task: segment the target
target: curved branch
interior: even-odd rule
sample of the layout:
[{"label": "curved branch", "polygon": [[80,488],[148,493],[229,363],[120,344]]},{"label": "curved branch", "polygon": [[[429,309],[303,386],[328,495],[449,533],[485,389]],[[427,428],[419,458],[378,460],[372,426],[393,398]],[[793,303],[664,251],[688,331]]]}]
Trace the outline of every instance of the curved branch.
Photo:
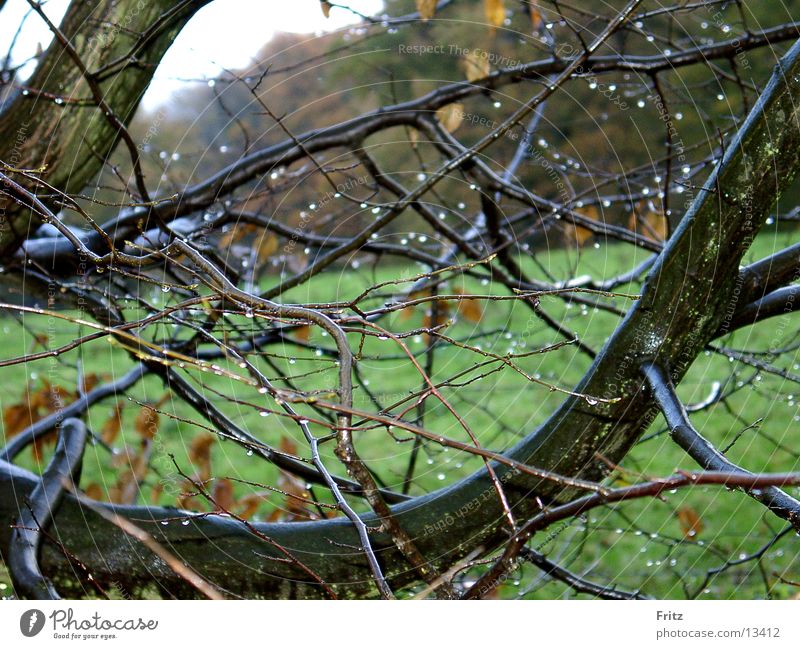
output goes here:
[{"label": "curved branch", "polygon": [[38,599],[60,599],[58,593],[50,582],[42,574],[37,557],[42,540],[42,533],[58,509],[63,496],[66,482],[78,480],[87,436],[86,426],[77,419],[68,419],[62,425],[54,455],[39,481],[26,498],[18,499],[21,506],[10,540],[7,561],[10,574],[16,593],[24,597]]},{"label": "curved branch", "polygon": [[53,413],[34,423],[13,437],[4,448],[0,449],[0,459],[10,463],[28,446],[44,435],[61,425],[64,420],[81,415],[93,405],[107,398],[119,395],[124,395],[125,391],[141,379],[145,373],[145,368],[143,364],[137,364],[132,370],[116,381],[96,387],[67,406]]},{"label": "curved branch", "polygon": [[740,280],[742,284],[742,299],[745,304],[756,300],[775,290],[788,284],[800,278],[800,243],[796,243],[776,253],[747,266],[740,272]]},{"label": "curved branch", "polygon": [[794,312],[800,308],[800,285],[793,285],[779,288],[765,295],[761,298],[744,306],[736,312],[730,322],[726,322],[716,333],[715,337],[723,336],[734,330],[755,324],[761,321],[777,316],[785,315]]},{"label": "curved branch", "polygon": [[610,600],[646,600],[650,598],[638,592],[629,592],[606,586],[599,585],[571,572],[555,563],[539,552],[526,547],[520,551],[520,556],[537,567],[550,577],[569,586],[579,593],[589,594],[601,599]]},{"label": "curved branch", "polygon": [[[654,397],[670,429],[673,440],[706,471],[723,471],[748,476],[754,476],[729,460],[694,428],[683,405],[678,399],[670,377],[660,366],[651,363],[643,366],[642,371],[647,380]],[[776,487],[768,487],[764,489],[749,489],[746,493],[763,504],[778,516],[790,522],[800,532],[800,502]]]},{"label": "curved branch", "polygon": [[[326,480],[315,468],[304,462],[268,446],[246,431],[237,426],[210,402],[200,394],[176,371],[160,364],[153,363],[150,370],[160,375],[166,384],[176,395],[223,432],[225,436],[238,442],[243,446],[278,467],[314,484],[327,484]],[[333,475],[333,480],[345,494],[363,495],[361,487],[355,482]],[[398,503],[409,499],[408,497],[389,490],[381,490],[382,495],[389,503]]]}]

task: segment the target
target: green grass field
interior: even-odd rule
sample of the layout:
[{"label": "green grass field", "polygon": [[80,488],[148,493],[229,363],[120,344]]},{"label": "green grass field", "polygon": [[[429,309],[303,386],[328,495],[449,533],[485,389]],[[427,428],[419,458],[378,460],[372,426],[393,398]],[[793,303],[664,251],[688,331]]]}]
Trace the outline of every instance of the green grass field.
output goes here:
[{"label": "green grass field", "polygon": [[[702,586],[706,571],[759,550],[785,525],[743,494],[711,487],[681,491],[663,499],[592,511],[591,517],[555,527],[532,542],[557,562],[596,581],[663,598],[683,598]],[[715,380],[730,388],[740,381],[746,384],[727,400],[692,416],[699,430],[721,449],[735,441],[727,456],[752,470],[797,471],[800,421],[794,384],[710,353],[696,361],[678,392],[689,405],[707,399]],[[176,505],[175,493],[183,487],[170,456],[188,473],[193,472],[190,445],[206,424],[184,404],[165,396],[161,382],[147,377],[122,401],[122,426],[112,454],[100,444],[87,449],[81,487],[108,496],[125,468],[126,448],[135,454],[141,442],[134,423],[143,403],[162,402],[159,427],[138,501]],[[461,378],[467,385],[442,390],[486,447],[502,451],[545,420],[564,396],[532,382],[507,366],[469,384],[467,379],[502,365],[496,361]],[[84,373],[117,378],[132,365],[127,352],[103,336],[75,351],[53,358],[3,368],[0,402],[3,411],[27,401],[48,382],[74,392],[79,357]],[[462,315],[445,333],[495,354],[524,353],[560,340],[519,301],[486,301],[478,323]],[[762,554],[760,561],[747,561],[710,581],[700,596],[706,598],[793,597],[799,590],[778,580],[800,581],[797,535],[790,533]],[[302,456],[305,448],[295,422],[279,415],[259,416],[259,409],[277,409],[273,399],[232,378],[191,370],[187,373],[205,384],[205,393],[235,422],[272,446],[293,442]],[[355,407],[375,411],[368,389],[384,408],[420,388],[422,378],[394,341],[351,335],[353,349],[361,349],[357,368],[368,385],[356,388]],[[293,377],[294,386],[305,391],[336,388],[336,359],[316,351],[331,349],[330,339],[312,328],[306,349],[289,344],[270,347],[264,370],[270,378]],[[373,270],[363,263],[359,268],[333,272],[283,296],[283,302],[325,302],[350,300],[373,283],[418,273],[417,267],[384,266]],[[538,259],[558,279],[583,274],[607,278],[638,263],[630,248],[589,246],[579,254],[557,250]],[[90,328],[45,316],[28,314],[2,320],[2,359],[38,350],[32,332],[46,333],[48,347],[63,344]],[[635,481],[635,475],[658,477],[695,466],[663,432],[660,418],[623,463],[630,473],[616,478]],[[391,437],[383,426],[359,433],[356,445],[388,487],[400,488],[412,445],[404,436]],[[452,482],[481,466],[473,457],[424,444],[411,493],[423,493]],[[589,364],[572,345],[557,351],[519,358],[519,368],[551,385],[571,389]],[[231,442],[217,442],[212,447],[213,476],[277,484],[278,472]],[[541,302],[550,315],[563,319],[588,344],[598,350],[619,320],[616,316],[591,308],[565,308],[560,298],[548,297]],[[797,319],[777,318],[718,341],[727,346],[756,351],[789,344],[797,337]],[[525,566],[501,588],[500,597],[553,598],[576,596],[566,587],[543,578],[534,567]],[[432,379],[442,381],[487,360],[478,352],[447,345],[436,351]],[[442,405],[429,398],[424,423],[428,430],[467,442],[466,433]],[[386,317],[380,324],[396,334],[423,326],[425,308]],[[789,232],[760,236],[750,254],[752,261],[792,241]],[[449,288],[476,294],[506,295],[504,287],[460,277]],[[114,413],[114,402],[107,401],[93,408],[86,422],[98,434]],[[281,513],[285,496],[266,495],[254,518],[263,519]],[[775,363],[797,374],[798,353],[790,351]],[[145,287],[146,298],[163,302],[175,299],[158,287]],[[418,334],[402,339],[414,353],[425,349],[426,340]],[[164,338],[175,334],[171,323],[154,327],[150,338]],[[244,327],[260,327],[266,321],[241,317],[233,321]],[[325,448],[328,464],[341,474],[329,443]],[[38,471],[33,454],[27,450],[20,462]],[[234,483],[236,498],[253,491],[253,487]],[[0,572],[0,595],[11,593],[7,578]],[[541,271],[528,259],[520,261],[533,277]],[[631,304],[621,296],[611,301],[622,310]],[[220,394],[235,396],[239,403],[226,404]],[[223,367],[242,374],[234,362]],[[153,488],[160,483],[168,485],[160,494]],[[381,295],[390,298],[392,286]]]}]

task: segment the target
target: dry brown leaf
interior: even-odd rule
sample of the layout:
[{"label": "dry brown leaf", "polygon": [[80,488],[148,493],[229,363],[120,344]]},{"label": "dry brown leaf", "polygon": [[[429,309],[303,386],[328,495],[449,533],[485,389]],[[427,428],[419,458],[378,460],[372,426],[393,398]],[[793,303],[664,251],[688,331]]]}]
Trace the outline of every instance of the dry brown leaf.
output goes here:
[{"label": "dry brown leaf", "polygon": [[49,335],[42,333],[34,333],[33,337],[31,349],[35,349],[37,345],[45,349],[49,349]]},{"label": "dry brown leaf", "polygon": [[[451,304],[447,302],[436,302],[435,309],[431,303],[430,308],[425,313],[422,324],[423,328],[430,329],[434,329],[446,324],[450,319]],[[430,344],[431,335],[427,333],[422,334],[426,344]]]},{"label": "dry brown leaf", "polygon": [[211,476],[211,449],[216,439],[211,433],[205,432],[199,434],[192,440],[188,454],[190,460],[197,470],[197,474],[200,481],[208,480]]},{"label": "dry brown leaf", "polygon": [[91,499],[99,501],[103,499],[104,495],[102,488],[96,483],[89,483],[84,490],[85,495]]},{"label": "dry brown leaf", "polygon": [[409,320],[414,316],[415,310],[414,306],[410,306],[404,308],[400,310],[399,314],[399,318],[401,322],[405,322]]},{"label": "dry brown leaf", "polygon": [[582,226],[564,222],[563,227],[565,238],[565,243],[569,248],[579,247],[583,247],[593,234],[591,230]]},{"label": "dry brown leaf", "polygon": [[426,21],[434,17],[437,5],[437,0],[416,0],[416,6],[422,20]]},{"label": "dry brown leaf", "polygon": [[219,478],[214,480],[214,484],[212,492],[212,496],[218,508],[223,511],[231,511],[235,503],[233,491],[233,485],[231,481],[226,478]]},{"label": "dry brown leaf", "polygon": [[6,439],[13,437],[32,424],[35,416],[27,404],[20,403],[11,405],[6,407],[3,412],[4,432]]},{"label": "dry brown leaf", "polygon": [[257,229],[253,224],[243,223],[245,224],[235,224],[226,232],[220,237],[219,244],[220,248],[224,250],[230,248],[235,243],[243,239],[243,238]]},{"label": "dry brown leaf", "polygon": [[432,328],[440,326],[444,324],[448,321],[450,314],[450,305],[445,302],[438,302],[436,309],[430,309],[426,311],[423,320],[423,327],[428,328]]},{"label": "dry brown leaf", "polygon": [[161,480],[152,487],[151,492],[150,498],[151,504],[156,505],[160,504],[161,499],[164,489],[164,484]]},{"label": "dry brown leaf", "polygon": [[483,316],[483,310],[478,300],[463,300],[459,302],[459,313],[467,320],[473,323],[479,323]]},{"label": "dry brown leaf", "polygon": [[197,485],[190,480],[185,480],[182,484],[182,488],[176,499],[176,504],[179,509],[197,511],[201,511],[201,505],[198,501],[197,492]]},{"label": "dry brown leaf", "polygon": [[[407,321],[411,319],[416,312],[417,305],[411,305],[400,310],[399,317],[401,321]],[[414,300],[431,295],[430,290],[412,291],[408,296],[408,300]]]},{"label": "dry brown leaf", "polygon": [[138,488],[139,484],[133,471],[127,470],[122,473],[118,478],[117,483],[109,491],[109,501],[116,504],[131,504],[135,499],[138,492]]},{"label": "dry brown leaf", "polygon": [[487,56],[481,56],[480,51],[474,50],[465,54],[462,60],[466,77],[469,82],[473,82],[484,78],[490,74],[491,70],[491,66]]},{"label": "dry brown leaf", "polygon": [[82,391],[87,394],[90,391],[100,383],[101,377],[95,373],[91,373],[83,376],[82,383]]},{"label": "dry brown leaf", "polygon": [[100,434],[102,440],[105,444],[110,445],[116,440],[121,430],[122,423],[121,418],[124,402],[118,402],[115,406],[111,415],[107,421],[102,426]]},{"label": "dry brown leaf", "polygon": [[592,204],[588,206],[576,209],[576,213],[577,212],[589,218],[594,221],[598,222],[602,222],[601,214],[598,208]]},{"label": "dry brown leaf", "polygon": [[275,234],[270,232],[259,238],[257,256],[259,264],[264,265],[278,249],[279,245],[279,241]]},{"label": "dry brown leaf", "polygon": [[[570,247],[583,247],[586,243],[593,235],[592,230],[581,225],[564,222],[563,226],[565,237],[565,243]],[[601,224],[602,222],[600,213],[596,206],[588,206],[583,208],[579,208],[575,211]]]},{"label": "dry brown leaf", "polygon": [[246,520],[250,519],[258,510],[262,503],[266,500],[262,494],[256,493],[251,493],[244,496],[236,502],[236,508],[240,517]]},{"label": "dry brown leaf", "polygon": [[[319,517],[316,511],[307,501],[311,497],[306,487],[306,483],[292,474],[283,471],[279,474],[277,487],[286,494],[283,505],[274,509],[268,518],[270,522],[282,521],[317,520]],[[297,446],[291,438],[284,436],[280,440],[278,447],[280,452],[297,457]]]},{"label": "dry brown leaf", "polygon": [[323,14],[325,18],[329,18],[330,12],[330,11],[332,7],[331,3],[325,0],[321,0],[321,9]]},{"label": "dry brown leaf", "polygon": [[283,508],[277,508],[273,515],[278,514],[281,520],[291,521],[306,520],[314,520],[319,518],[314,510],[309,503],[304,501],[310,498],[310,493],[307,491],[305,482],[293,475],[281,470],[278,480],[278,488],[287,494],[285,498]]},{"label": "dry brown leaf", "polygon": [[463,104],[459,103],[452,103],[441,107],[436,112],[437,119],[448,132],[453,133],[458,129],[462,122],[464,114],[463,109]]},{"label": "dry brown leaf", "polygon": [[30,406],[33,411],[43,410],[47,412],[54,412],[61,409],[67,403],[72,400],[72,395],[68,394],[67,390],[60,386],[53,386],[47,380],[43,379],[44,387],[33,393],[30,398]]},{"label": "dry brown leaf", "polygon": [[135,420],[134,425],[135,430],[142,438],[149,439],[153,439],[158,431],[160,420],[158,412],[150,406],[144,405],[140,410]]},{"label": "dry brown leaf", "polygon": [[[457,312],[467,320],[473,323],[477,323],[480,322],[483,316],[483,309],[479,300],[471,299],[463,299],[458,301],[456,306]],[[464,295],[463,291],[458,288],[453,291],[457,294]]]},{"label": "dry brown leaf", "polygon": [[119,504],[133,504],[136,500],[139,493],[140,485],[144,479],[149,468],[149,460],[152,448],[150,440],[146,438],[142,440],[140,452],[134,455],[130,460],[129,468],[122,472],[119,476],[116,485],[109,490],[109,500],[114,503]]},{"label": "dry brown leaf", "polygon": [[282,436],[279,443],[278,448],[281,452],[285,454],[290,455],[297,457],[297,446],[295,442],[290,438],[286,436]]},{"label": "dry brown leaf", "polygon": [[487,22],[494,27],[498,27],[503,25],[505,18],[505,13],[504,0],[484,0],[484,9]]},{"label": "dry brown leaf", "polygon": [[528,3],[529,14],[531,21],[532,28],[534,32],[538,32],[541,28],[543,23],[543,18],[542,14],[534,0],[530,0]]},{"label": "dry brown leaf", "polygon": [[657,209],[650,201],[638,203],[633,212],[629,215],[628,228],[649,238],[658,241],[665,241],[668,234],[668,225],[667,220],[662,211]]},{"label": "dry brown leaf", "polygon": [[219,248],[223,250],[229,249],[235,241],[236,237],[240,235],[239,229],[233,226],[231,229],[221,235],[219,242]]},{"label": "dry brown leaf", "polygon": [[[6,439],[13,437],[48,414],[58,411],[73,400],[75,396],[59,386],[52,386],[46,379],[42,379],[44,387],[32,393],[26,389],[20,402],[3,408],[3,429]],[[36,461],[41,461],[41,452],[44,446],[56,440],[56,434],[52,433],[36,440],[31,448]]]},{"label": "dry brown leaf", "polygon": [[578,225],[574,227],[574,236],[578,246],[582,246],[593,236],[593,232],[589,229]]},{"label": "dry brown leaf", "polygon": [[311,325],[305,325],[298,327],[294,330],[294,334],[296,339],[303,342],[308,343],[310,339],[311,329]]},{"label": "dry brown leaf", "polygon": [[702,521],[696,511],[689,506],[685,506],[678,509],[676,512],[677,517],[685,538],[690,539],[696,539],[704,529]]}]

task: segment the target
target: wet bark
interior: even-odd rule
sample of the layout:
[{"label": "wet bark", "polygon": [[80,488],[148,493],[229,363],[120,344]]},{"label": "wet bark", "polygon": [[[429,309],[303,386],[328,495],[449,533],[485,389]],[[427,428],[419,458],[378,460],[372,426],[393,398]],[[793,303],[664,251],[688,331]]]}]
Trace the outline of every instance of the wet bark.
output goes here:
[{"label": "wet bark", "polygon": [[[44,55],[32,77],[12,102],[0,114],[0,161],[17,169],[45,169],[42,177],[52,186],[65,193],[77,193],[94,178],[119,141],[121,132],[97,106],[86,76],[55,38]],[[211,0],[194,0],[176,3],[168,0],[102,0],[95,2],[72,2],[59,28],[79,56],[110,110],[123,125],[129,124],[160,60],[179,32],[197,10]],[[7,258],[35,228],[38,222],[30,210],[22,208],[6,196],[0,196],[0,259]]]}]

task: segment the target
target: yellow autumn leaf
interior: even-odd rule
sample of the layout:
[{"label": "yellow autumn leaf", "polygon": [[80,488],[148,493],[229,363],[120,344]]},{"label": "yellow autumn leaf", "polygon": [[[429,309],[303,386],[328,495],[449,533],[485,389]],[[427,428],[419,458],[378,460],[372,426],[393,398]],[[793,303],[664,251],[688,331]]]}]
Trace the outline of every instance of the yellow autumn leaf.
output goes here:
[{"label": "yellow autumn leaf", "polygon": [[239,511],[239,516],[247,521],[257,512],[259,508],[267,499],[263,494],[257,493],[247,494],[236,501],[236,506]]},{"label": "yellow autumn leaf", "polygon": [[90,483],[84,490],[84,494],[90,499],[99,501],[103,499],[104,493],[101,487],[96,483]]},{"label": "yellow autumn leaf", "polygon": [[543,22],[543,17],[541,11],[538,9],[537,4],[534,0],[530,0],[528,3],[529,14],[533,31],[537,32],[541,29]]},{"label": "yellow autumn leaf", "polygon": [[235,224],[226,232],[220,237],[219,243],[220,249],[225,250],[231,247],[235,243],[239,242],[243,238],[254,230],[254,226],[251,224]]},{"label": "yellow autumn leaf", "polygon": [[[424,329],[435,329],[447,324],[450,317],[450,307],[449,303],[445,301],[441,301],[436,303],[435,307],[433,306],[424,313],[422,325]],[[431,335],[425,332],[424,337],[426,344],[430,343]]]},{"label": "yellow autumn leaf", "polygon": [[267,233],[257,241],[258,249],[257,255],[259,264],[264,265],[277,250],[279,246],[278,238],[272,233]]},{"label": "yellow autumn leaf", "polygon": [[648,238],[658,241],[665,241],[668,234],[668,225],[667,220],[662,211],[657,209],[651,202],[639,202],[629,217],[628,224],[629,229],[634,231]]},{"label": "yellow autumn leaf", "polygon": [[463,109],[463,104],[459,103],[452,103],[441,107],[436,112],[437,119],[447,131],[451,133],[458,129],[462,122],[464,114]]},{"label": "yellow autumn leaf", "polygon": [[110,445],[114,443],[121,430],[122,424],[121,416],[124,403],[119,401],[113,409],[112,414],[108,420],[103,425],[100,432],[100,437],[105,444]]},{"label": "yellow autumn leaf", "polygon": [[133,504],[137,499],[141,485],[144,480],[149,469],[149,462],[152,450],[152,443],[146,439],[141,442],[139,453],[129,449],[124,456],[127,460],[127,467],[119,476],[116,484],[109,489],[109,500],[114,503],[121,504]]},{"label": "yellow autumn leaf", "polygon": [[234,491],[232,482],[226,478],[215,478],[212,490],[212,497],[218,509],[222,511],[229,512],[233,507],[235,503],[234,496]]},{"label": "yellow autumn leaf", "polygon": [[467,299],[459,301],[458,312],[467,320],[473,323],[479,323],[483,316],[483,310],[478,300],[473,300]]},{"label": "yellow autumn leaf", "polygon": [[437,0],[416,0],[417,9],[423,21],[426,21],[431,18],[434,17],[436,9],[437,4]]},{"label": "yellow autumn leaf", "polygon": [[675,512],[685,538],[690,539],[696,538],[703,530],[704,526],[699,516],[695,510],[688,506],[680,508]]},{"label": "yellow autumn leaf", "polygon": [[491,68],[489,60],[487,56],[481,56],[480,51],[474,50],[467,53],[463,58],[463,64],[467,80],[471,82],[484,78],[490,74]]},{"label": "yellow autumn leaf", "polygon": [[570,247],[574,246],[583,247],[593,234],[591,230],[582,226],[578,225],[567,224],[565,228],[565,233]]},{"label": "yellow autumn leaf", "polygon": [[[473,299],[461,299],[456,304],[456,311],[467,320],[473,323],[479,323],[483,316],[483,309],[479,300]],[[464,291],[460,289],[454,289],[454,293],[458,295],[465,295]]]},{"label": "yellow autumn leaf", "polygon": [[584,245],[594,234],[592,230],[581,226],[576,226],[576,238],[580,245]]},{"label": "yellow autumn leaf", "polygon": [[190,445],[188,454],[190,460],[197,470],[197,477],[201,480],[208,480],[211,476],[211,450],[216,440],[215,436],[207,432],[203,432],[194,437]]},{"label": "yellow autumn leaf", "polygon": [[504,0],[484,0],[485,17],[488,23],[494,27],[498,27],[502,25],[505,19],[505,13]]},{"label": "yellow autumn leaf", "polygon": [[134,427],[136,431],[142,438],[153,439],[158,431],[160,419],[159,413],[152,407],[145,405],[141,408],[134,422]]},{"label": "yellow autumn leaf", "polygon": [[[593,236],[593,232],[588,228],[579,224],[564,223],[565,242],[569,247],[583,247],[589,239]],[[598,209],[594,206],[589,206],[576,209],[577,212],[594,221],[600,222],[601,220]]]},{"label": "yellow autumn leaf", "polygon": [[294,331],[295,338],[303,342],[308,343],[310,338],[311,332],[311,327],[308,325],[304,325],[297,327]]}]

